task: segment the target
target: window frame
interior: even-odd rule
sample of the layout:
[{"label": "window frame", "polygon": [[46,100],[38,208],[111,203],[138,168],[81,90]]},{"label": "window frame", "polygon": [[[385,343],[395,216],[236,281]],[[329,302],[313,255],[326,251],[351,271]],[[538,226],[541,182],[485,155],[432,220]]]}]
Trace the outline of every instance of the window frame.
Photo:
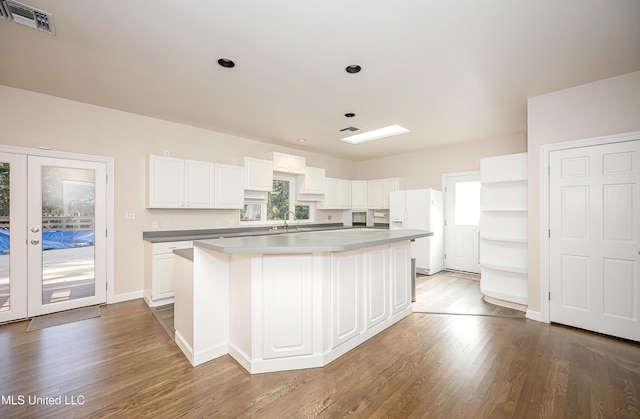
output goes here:
[{"label": "window frame", "polygon": [[[302,224],[309,224],[314,222],[316,213],[315,202],[307,201],[300,201],[297,199],[296,178],[295,176],[279,175],[274,175],[273,180],[289,181],[289,209],[295,213],[295,206],[307,206],[309,209],[309,219],[297,220]],[[284,224],[284,220],[269,220],[265,219],[257,220],[243,220],[239,216],[241,226],[258,226],[265,225]],[[243,205],[259,204],[261,207],[260,212],[261,216],[267,216],[267,204],[268,200],[263,200],[245,199]]]}]

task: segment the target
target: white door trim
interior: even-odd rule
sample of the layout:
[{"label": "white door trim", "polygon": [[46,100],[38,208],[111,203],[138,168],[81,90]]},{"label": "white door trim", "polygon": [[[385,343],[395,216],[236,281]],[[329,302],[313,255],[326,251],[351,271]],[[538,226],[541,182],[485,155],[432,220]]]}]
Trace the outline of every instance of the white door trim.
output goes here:
[{"label": "white door trim", "polygon": [[626,133],[603,136],[543,145],[540,146],[540,208],[541,220],[539,234],[541,238],[540,249],[540,270],[541,274],[540,283],[540,314],[538,319],[537,316],[530,317],[528,312],[527,317],[546,323],[550,323],[550,308],[549,297],[550,285],[550,257],[549,253],[550,245],[550,240],[548,233],[550,226],[550,178],[549,173],[550,153],[554,151],[629,141],[640,139],[640,131],[636,131]]},{"label": "white door trim", "polygon": [[107,233],[106,242],[106,265],[107,293],[106,298],[108,304],[117,302],[115,296],[114,273],[115,269],[114,260],[114,240],[115,236],[114,203],[114,185],[115,187],[114,160],[112,157],[99,156],[57,151],[46,149],[18,147],[14,146],[0,145],[0,152],[46,157],[51,157],[65,159],[91,161],[104,163],[106,167],[107,182],[106,189],[106,197],[107,201],[106,216]]}]

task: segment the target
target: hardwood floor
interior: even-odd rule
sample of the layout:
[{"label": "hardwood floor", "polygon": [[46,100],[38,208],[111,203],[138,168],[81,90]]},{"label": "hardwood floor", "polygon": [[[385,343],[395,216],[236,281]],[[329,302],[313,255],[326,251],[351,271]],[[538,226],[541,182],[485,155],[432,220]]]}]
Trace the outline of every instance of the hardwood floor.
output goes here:
[{"label": "hardwood floor", "polygon": [[442,271],[431,276],[418,275],[416,279],[416,301],[414,305],[414,311],[438,313],[482,315],[524,318],[525,312],[488,303],[483,299],[483,295],[480,290],[480,281],[468,279],[469,276],[479,278],[479,276],[455,272]]},{"label": "hardwood floor", "polygon": [[102,307],[102,317],[26,333],[27,322],[0,325],[0,373],[0,417],[56,417],[151,417],[160,418],[199,417],[232,418],[242,417],[277,418],[315,417],[466,418],[525,418],[640,417],[640,345],[583,331],[514,318],[415,313],[323,368],[255,375],[250,375],[227,355],[195,368],[191,366],[141,299]]}]

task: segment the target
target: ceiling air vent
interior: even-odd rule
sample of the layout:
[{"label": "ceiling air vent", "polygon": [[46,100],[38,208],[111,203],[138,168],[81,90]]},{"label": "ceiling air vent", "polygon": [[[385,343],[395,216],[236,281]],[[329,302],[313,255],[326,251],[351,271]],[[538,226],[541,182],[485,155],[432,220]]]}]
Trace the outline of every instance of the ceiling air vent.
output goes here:
[{"label": "ceiling air vent", "polygon": [[0,16],[19,24],[48,33],[55,35],[55,31],[53,23],[53,19],[51,14],[34,8],[30,6],[11,0],[0,0]]},{"label": "ceiling air vent", "polygon": [[352,131],[350,132],[358,131],[359,129],[359,128],[352,126],[347,127],[339,130],[341,131],[339,132]]}]

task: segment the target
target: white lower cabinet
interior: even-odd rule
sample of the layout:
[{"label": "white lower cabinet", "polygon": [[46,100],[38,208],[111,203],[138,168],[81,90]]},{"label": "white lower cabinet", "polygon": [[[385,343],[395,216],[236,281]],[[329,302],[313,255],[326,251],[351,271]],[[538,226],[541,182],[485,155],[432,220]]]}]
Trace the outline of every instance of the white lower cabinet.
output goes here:
[{"label": "white lower cabinet", "polygon": [[262,286],[262,311],[263,315],[262,328],[262,359],[268,359],[305,355],[309,355],[313,353],[312,325],[313,321],[312,266],[312,255],[265,255],[262,261],[263,265]]},{"label": "white lower cabinet", "polygon": [[389,285],[389,253],[388,246],[381,246],[369,249],[365,256],[365,279],[364,283],[365,301],[365,328],[367,329],[385,320],[390,314],[390,290]]},{"label": "white lower cabinet", "polygon": [[411,304],[411,266],[410,245],[407,243],[400,243],[389,245],[390,259],[390,272],[389,276],[391,284],[391,315],[401,312]]},{"label": "white lower cabinet", "polygon": [[363,330],[363,309],[364,292],[362,283],[364,275],[364,255],[361,250],[333,253],[331,257],[331,290],[330,294],[331,326],[331,348],[335,347],[358,335]]},{"label": "white lower cabinet", "polygon": [[192,241],[179,241],[177,242],[151,243],[145,242],[145,277],[144,298],[148,305],[151,307],[172,303],[174,294],[174,282],[175,274],[173,249],[177,249],[192,248]]},{"label": "white lower cabinet", "polygon": [[196,244],[192,271],[181,265],[187,259],[181,258],[177,263],[179,277],[176,290],[176,342],[194,366],[228,353],[252,374],[324,366],[411,314],[410,289],[410,242],[396,243],[344,251],[311,253],[271,254],[224,254]]}]

